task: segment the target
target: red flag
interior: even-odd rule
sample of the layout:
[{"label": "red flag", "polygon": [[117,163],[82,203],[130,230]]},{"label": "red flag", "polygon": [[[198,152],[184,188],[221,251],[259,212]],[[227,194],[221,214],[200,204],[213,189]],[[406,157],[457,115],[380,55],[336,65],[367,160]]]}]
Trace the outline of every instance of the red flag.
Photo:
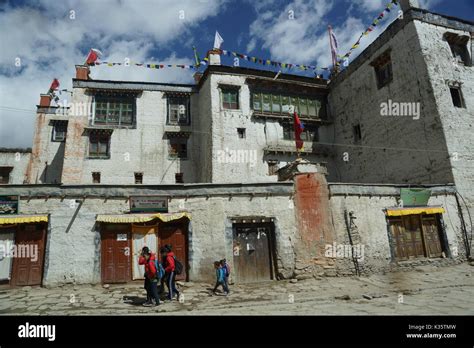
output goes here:
[{"label": "red flag", "polygon": [[59,88],[60,84],[58,79],[55,78],[52,82],[50,86],[48,94],[49,93],[51,93]]},{"label": "red flag", "polygon": [[298,152],[304,150],[304,143],[302,139],[301,138],[301,133],[302,133],[304,129],[304,125],[303,124],[300,120],[295,110],[294,115],[294,126],[295,138],[296,148]]},{"label": "red flag", "polygon": [[97,60],[102,54],[103,53],[96,49],[94,49],[92,48],[89,53],[86,59],[86,64],[89,65],[93,65],[95,64]]}]

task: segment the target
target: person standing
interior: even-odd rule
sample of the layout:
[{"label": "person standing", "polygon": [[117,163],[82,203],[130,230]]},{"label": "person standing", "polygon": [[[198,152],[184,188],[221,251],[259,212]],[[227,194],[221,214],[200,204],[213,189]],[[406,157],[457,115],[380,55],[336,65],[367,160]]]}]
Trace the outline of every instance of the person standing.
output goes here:
[{"label": "person standing", "polygon": [[[150,252],[150,250],[146,247],[144,247],[139,258],[139,264],[145,266],[145,287],[147,287],[147,301],[142,305],[149,307],[154,305],[157,306],[160,304],[160,301],[158,293],[158,272],[155,262],[156,258],[155,254]],[[153,298],[155,302],[153,305]]]},{"label": "person standing", "polygon": [[176,287],[175,278],[175,256],[172,250],[171,245],[165,245],[166,259],[165,267],[166,281],[167,286],[168,290],[168,295],[167,299],[172,301],[176,293],[178,301],[180,294]]}]

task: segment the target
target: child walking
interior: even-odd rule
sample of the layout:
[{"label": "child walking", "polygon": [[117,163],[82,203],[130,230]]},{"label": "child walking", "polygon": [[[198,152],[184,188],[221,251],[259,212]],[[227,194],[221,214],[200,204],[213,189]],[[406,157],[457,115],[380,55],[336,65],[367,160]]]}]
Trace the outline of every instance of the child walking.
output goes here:
[{"label": "child walking", "polygon": [[223,290],[225,295],[227,296],[229,294],[229,290],[226,283],[225,276],[225,271],[220,262],[219,261],[215,261],[214,263],[214,267],[216,271],[216,283],[212,293],[216,294],[216,293],[218,286],[222,285]]}]

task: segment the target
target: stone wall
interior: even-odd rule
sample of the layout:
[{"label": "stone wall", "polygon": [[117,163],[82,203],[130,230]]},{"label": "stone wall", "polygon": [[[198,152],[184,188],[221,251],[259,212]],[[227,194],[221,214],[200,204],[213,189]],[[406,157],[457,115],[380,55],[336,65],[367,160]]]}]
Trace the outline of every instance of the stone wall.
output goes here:
[{"label": "stone wall", "polygon": [[[63,183],[68,184],[87,184],[92,183],[92,172],[101,172],[101,183],[108,184],[134,184],[134,172],[143,172],[143,184],[164,184],[175,183],[175,173],[183,173],[184,182],[191,183],[197,181],[198,175],[196,168],[200,154],[196,139],[201,136],[198,124],[194,119],[198,117],[198,97],[191,96],[191,126],[167,126],[167,100],[163,91],[149,90],[144,90],[138,94],[136,101],[136,127],[125,128],[111,127],[105,128],[113,128],[110,144],[110,159],[93,159],[88,157],[88,131],[90,114],[92,110],[93,96],[86,88],[75,88],[73,102],[78,105],[85,104],[90,111],[85,115],[71,115],[69,123],[64,162]],[[187,159],[169,158],[169,142],[166,132],[186,131],[190,133],[187,145]]]},{"label": "stone wall", "polygon": [[[417,260],[409,262],[393,262],[390,247],[386,216],[383,209],[398,206],[400,187],[390,186],[329,184],[330,196],[331,217],[336,233],[336,244],[350,245],[348,226],[346,222],[345,212],[350,213],[355,218],[349,230],[354,244],[360,243],[364,248],[364,260],[359,262],[360,273],[367,274],[388,271],[393,268],[400,267],[404,264],[413,265],[419,262],[439,263],[460,262],[466,259],[465,236],[462,230],[455,195],[455,190],[453,186],[431,188],[433,193],[427,205],[434,206],[439,205],[445,209],[446,213],[442,214],[449,250],[454,258],[444,259],[432,258],[421,261]],[[355,267],[352,258],[336,258],[334,273],[341,274],[355,274]]]},{"label": "stone wall", "polygon": [[[430,80],[426,72],[426,66],[414,22],[409,22],[389,39],[382,43],[374,42],[374,47],[363,63],[356,69],[335,80],[330,86],[329,102],[334,123],[335,134],[333,142],[340,145],[336,146],[335,162],[337,179],[332,181],[349,182],[378,183],[444,184],[453,182],[446,139],[436,105]],[[369,64],[376,58],[390,48],[391,53],[393,81],[378,90],[374,68]],[[381,116],[381,103],[389,101],[398,102],[420,103],[420,118],[406,116]],[[355,140],[353,126],[360,125],[362,137],[360,141]]]},{"label": "stone wall", "polygon": [[[212,262],[217,259],[227,258],[233,268],[233,256],[232,233],[228,233],[232,218],[253,216],[273,218],[276,231],[276,255],[278,271],[281,276],[289,277],[293,274],[294,264],[295,216],[293,208],[288,208],[292,189],[291,182],[270,185],[198,186],[180,187],[143,187],[139,189],[132,187],[73,187],[67,186],[55,187],[13,186],[0,188],[0,194],[20,194],[22,198],[20,204],[21,214],[49,214],[49,227],[46,251],[44,285],[51,286],[63,283],[100,283],[100,234],[95,221],[97,214],[120,214],[129,212],[128,195],[158,194],[163,195],[170,195],[169,212],[188,211],[191,215],[190,268],[189,276],[191,281],[212,281],[215,277]],[[105,199],[107,191],[110,198]],[[29,200],[27,195],[33,195]]]},{"label": "stone wall", "polygon": [[0,149],[0,167],[14,167],[10,173],[10,179],[9,184],[23,184],[26,179],[25,173],[29,162],[30,161],[31,151],[30,149]]},{"label": "stone wall", "polygon": [[[443,37],[447,32],[469,37],[471,32],[464,30],[456,30],[452,28],[447,28],[433,24],[417,21],[416,26],[423,55],[426,61],[427,72],[434,94],[435,102],[444,132],[452,171],[457,189],[461,196],[460,200],[463,207],[468,228],[472,228],[465,207],[465,202],[472,218],[474,216],[474,155],[473,151],[474,145],[474,66],[467,66],[454,60],[448,43]],[[465,108],[454,107],[449,88],[452,84],[460,86]],[[466,46],[470,56],[472,55],[470,40]]]}]

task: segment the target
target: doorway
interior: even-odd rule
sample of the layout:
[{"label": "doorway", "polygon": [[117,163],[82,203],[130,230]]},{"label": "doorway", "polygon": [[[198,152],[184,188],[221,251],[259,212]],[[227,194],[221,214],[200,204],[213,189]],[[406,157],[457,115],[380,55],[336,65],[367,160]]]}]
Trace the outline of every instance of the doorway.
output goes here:
[{"label": "doorway", "polygon": [[180,220],[171,222],[161,222],[158,229],[158,250],[162,247],[168,244],[172,246],[172,249],[176,257],[183,265],[183,270],[182,274],[176,276],[176,280],[187,281],[188,279],[188,225],[189,221],[185,218]]},{"label": "doorway", "polygon": [[15,240],[16,254],[13,258],[12,265],[11,286],[27,286],[42,285],[45,249],[45,241],[47,226],[44,222],[37,224],[23,224],[17,225]]},{"label": "doorway", "polygon": [[129,224],[104,224],[101,231],[101,275],[103,283],[124,283],[131,280],[131,248],[130,235],[131,233]]},{"label": "doorway", "polygon": [[233,225],[233,254],[234,272],[236,281],[240,283],[246,283],[266,281],[275,279],[274,264],[275,257],[274,254],[274,240],[273,235],[274,231],[274,227],[272,223],[253,223],[251,224],[237,223]]},{"label": "doorway", "polygon": [[441,257],[444,249],[446,249],[443,244],[441,236],[442,230],[440,226],[439,217],[435,214],[415,214],[403,216],[391,217],[388,220],[392,242],[392,248],[395,260],[407,260],[419,258],[428,258]]}]

